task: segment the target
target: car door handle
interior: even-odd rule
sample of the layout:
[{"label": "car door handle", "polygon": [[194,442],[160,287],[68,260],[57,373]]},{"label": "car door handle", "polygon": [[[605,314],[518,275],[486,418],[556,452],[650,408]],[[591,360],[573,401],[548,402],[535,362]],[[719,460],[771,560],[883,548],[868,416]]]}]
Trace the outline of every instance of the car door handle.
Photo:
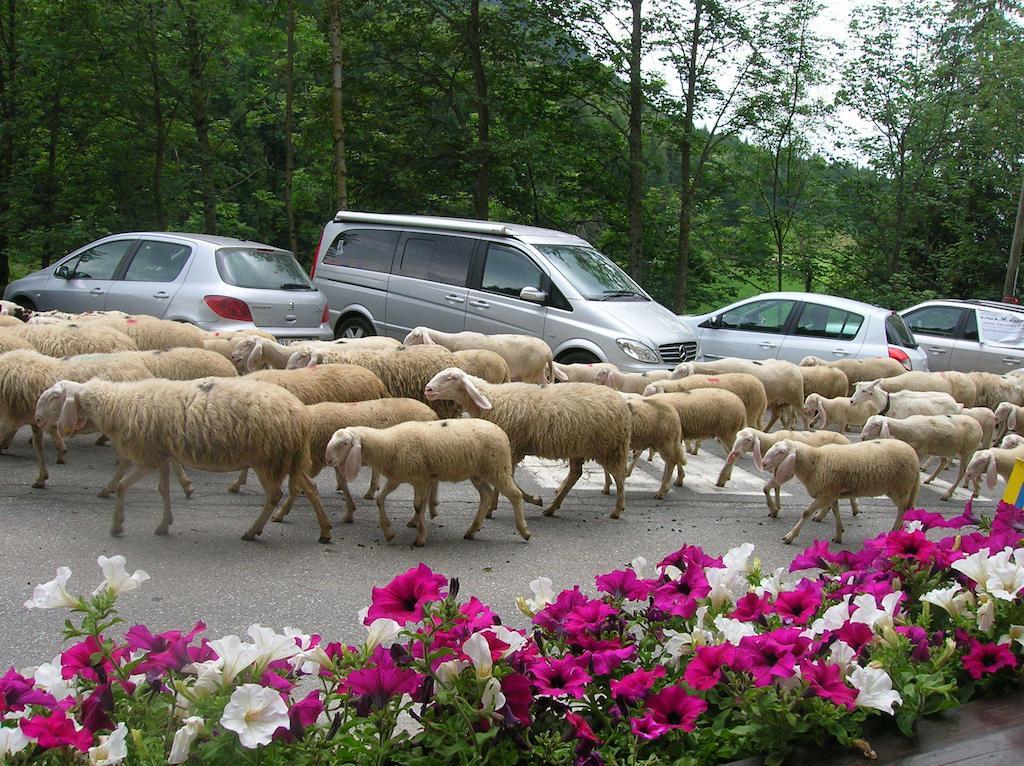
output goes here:
[{"label": "car door handle", "polygon": [[766,349],[771,348],[775,348],[778,344],[765,341],[758,344],[761,348],[765,348]]},{"label": "car door handle", "polygon": [[482,300],[472,300],[468,303],[472,306],[480,308],[489,308],[491,304],[489,302]]},{"label": "car door handle", "polygon": [[464,298],[460,296],[452,294],[447,294],[449,295],[444,296],[444,300],[452,304],[461,304],[465,302]]},{"label": "car door handle", "polygon": [[851,354],[851,352],[847,350],[840,348],[832,349],[832,353],[838,356],[847,356]]},{"label": "car door handle", "polygon": [[939,354],[943,354],[947,352],[947,349],[939,347],[928,347],[928,351],[934,353]]},{"label": "car door handle", "polygon": [[162,299],[166,299],[170,297],[167,292],[161,290],[153,294],[154,298]]},{"label": "car door handle", "polygon": [[1023,360],[1019,358],[1003,357],[1002,361],[1007,364],[1017,365],[1021,363]]},{"label": "car door handle", "polygon": [[95,295],[102,295],[104,292],[103,288],[97,287],[90,290],[90,294]]}]

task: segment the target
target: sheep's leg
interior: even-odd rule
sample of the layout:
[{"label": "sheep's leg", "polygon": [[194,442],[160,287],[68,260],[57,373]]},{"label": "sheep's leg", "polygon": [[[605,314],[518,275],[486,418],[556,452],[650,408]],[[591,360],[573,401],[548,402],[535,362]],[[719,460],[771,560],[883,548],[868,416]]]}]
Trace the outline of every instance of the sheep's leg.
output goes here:
[{"label": "sheep's leg", "polygon": [[787,544],[792,544],[798,535],[804,523],[817,511],[823,508],[828,508],[834,500],[830,497],[814,498],[812,502],[804,511],[800,518],[791,530],[784,536],[783,541]]},{"label": "sheep's leg", "polygon": [[959,471],[955,481],[951,485],[947,492],[942,496],[941,500],[949,500],[958,487],[960,483],[963,479],[966,472],[966,469],[970,456],[965,454],[961,454],[959,462]]},{"label": "sheep's leg", "polygon": [[379,474],[376,469],[372,469],[371,479],[367,490],[363,497],[368,500],[373,499],[376,493],[379,489]]},{"label": "sheep's leg", "polygon": [[[646,459],[649,462],[653,461],[655,454],[654,448],[649,448],[648,453]],[[636,459],[634,459],[633,463],[636,464]],[[632,468],[630,468],[630,473],[632,472]]]},{"label": "sheep's leg", "polygon": [[551,516],[557,511],[565,497],[577,482],[582,475],[583,459],[571,459],[569,472],[559,488],[549,508],[544,510],[544,516]]},{"label": "sheep's leg", "polygon": [[45,483],[49,476],[46,466],[43,445],[42,430],[36,425],[32,423],[32,438],[34,450],[36,454],[38,469],[37,478],[33,484],[33,488],[45,488]]},{"label": "sheep's leg", "polygon": [[684,481],[685,475],[684,467],[686,464],[686,454],[681,442],[674,442],[672,446],[672,454],[675,456],[674,463],[676,474],[675,486],[682,486]]},{"label": "sheep's leg", "polygon": [[239,493],[241,486],[247,482],[248,472],[248,467],[241,470],[235,482],[228,488],[228,492],[235,494]]},{"label": "sheep's leg", "polygon": [[417,525],[417,535],[413,543],[414,547],[422,547],[426,544],[427,530],[425,520],[430,492],[430,484],[424,484],[414,486],[414,504],[416,513]]},{"label": "sheep's leg", "polygon": [[118,452],[116,469],[113,477],[103,489],[99,492],[98,497],[103,498],[107,498],[111,493],[115,491],[118,484],[123,477],[131,462],[125,458]]},{"label": "sheep's leg", "polygon": [[[733,468],[733,463],[726,461],[717,479],[716,486],[721,487],[725,487],[731,476]],[[732,444],[735,440],[735,436],[733,436],[733,441],[727,444],[725,440],[719,439],[718,440],[728,454],[731,448]]]},{"label": "sheep's leg", "polygon": [[345,503],[345,514],[343,520],[344,523],[352,523],[353,519],[353,515],[356,507],[350,488],[347,481],[338,469],[336,469],[336,477],[338,489],[342,493]]},{"label": "sheep's leg", "polygon": [[155,531],[155,535],[166,536],[169,532],[169,527],[173,522],[173,517],[171,509],[169,480],[170,482],[170,474],[169,461],[164,461],[159,468],[159,480],[158,487],[163,506],[163,513],[160,523]]},{"label": "sheep's leg", "polygon": [[65,464],[65,457],[67,450],[66,444],[62,436],[56,427],[51,427],[48,432],[57,452],[57,464],[61,465]]},{"label": "sheep's leg", "polygon": [[174,471],[178,482],[182,489],[187,499],[191,498],[194,490],[193,486],[189,477],[181,464],[175,461],[172,461],[171,465]]},{"label": "sheep's leg", "polygon": [[385,501],[388,495],[396,489],[402,483],[394,480],[390,477],[386,477],[386,481],[384,487],[377,493],[376,502],[378,508],[379,518],[379,524],[386,541],[390,541],[394,536],[390,523],[385,511]]},{"label": "sheep's leg", "polygon": [[941,472],[946,469],[949,463],[948,459],[944,457],[940,457],[935,469],[922,483],[927,484],[931,483],[938,475]]},{"label": "sheep's leg", "polygon": [[471,525],[464,534],[464,539],[472,539],[482,526],[482,525],[492,501],[492,494],[497,491],[484,481],[476,477],[469,479],[478,492],[480,500],[478,510]]},{"label": "sheep's leg", "polygon": [[493,491],[496,496],[499,492],[509,500],[512,505],[515,523],[518,532],[524,540],[529,540],[531,536],[525,518],[522,494],[513,479],[511,473],[507,474],[497,474]]},{"label": "sheep's leg", "polygon": [[315,483],[301,468],[295,467],[289,477],[289,492],[290,498],[294,497],[297,490],[304,494],[312,506],[320,528],[320,535],[318,541],[323,544],[331,542],[331,525],[328,517],[323,507],[319,493]]},{"label": "sheep's leg", "polygon": [[604,485],[602,491],[602,495],[610,495],[611,477],[607,470],[604,470]]},{"label": "sheep's leg", "polygon": [[849,498],[849,502],[851,507],[851,512],[854,516],[858,515],[860,510],[856,498]]},{"label": "sheep's leg", "polygon": [[439,481],[433,481],[431,487],[428,503],[430,518],[433,519],[437,517],[438,513],[437,509],[438,501],[438,489]]},{"label": "sheep's leg", "polygon": [[615,465],[611,466],[611,473],[616,482],[617,496],[616,504],[610,516],[615,519],[619,518],[625,507],[625,473],[626,463],[625,456],[623,456]]},{"label": "sheep's leg", "polygon": [[265,501],[260,513],[252,525],[242,536],[242,540],[252,541],[261,534],[266,524],[283,495],[281,487],[281,477],[271,475],[264,469],[255,468],[255,472],[265,494]]},{"label": "sheep's leg", "polygon": [[[517,481],[516,484],[523,496],[524,501],[533,505],[542,506],[543,502],[541,496],[533,495],[526,493]],[[513,476],[516,465],[517,467],[523,458],[520,456],[519,461],[513,460]],[[495,494],[495,498],[492,507],[492,511],[496,508],[497,500],[497,494]],[[488,514],[488,518],[490,518],[490,514]]]},{"label": "sheep's leg", "polygon": [[101,433],[97,438],[95,442],[95,446],[104,446],[108,443],[109,439],[106,435]]},{"label": "sheep's leg", "polygon": [[[663,500],[671,484],[672,474],[676,464],[676,458],[674,457],[675,443],[673,442],[662,447],[659,451],[662,457],[664,463],[664,467],[661,484],[658,491],[655,495],[656,499]],[[606,478],[608,475],[607,470],[605,472]]]},{"label": "sheep's leg", "polygon": [[[626,471],[626,477],[631,476],[642,454],[642,450],[634,450]],[[649,452],[648,462],[652,461],[655,451],[652,447]],[[603,493],[608,495],[608,490]]]},{"label": "sheep's leg", "polygon": [[0,451],[5,450],[9,447],[13,438],[17,432],[18,428],[9,425],[5,425],[3,430],[0,434]]},{"label": "sheep's leg", "polygon": [[773,488],[778,493],[778,487],[775,483],[773,478],[764,484],[763,491],[765,495],[770,517],[774,518],[778,516],[779,506],[777,499],[773,504],[772,495]]},{"label": "sheep's leg", "polygon": [[344,478],[340,466],[336,466],[334,470],[336,482],[336,492],[343,493],[347,491],[347,483]]},{"label": "sheep's leg", "polygon": [[812,521],[817,522],[821,522],[829,512],[838,512],[838,500],[830,506],[819,511],[812,517]]},{"label": "sheep's leg", "polygon": [[835,534],[831,541],[837,544],[841,544],[844,530],[838,504],[838,499],[830,505],[835,521]]},{"label": "sheep's leg", "polygon": [[124,513],[124,500],[127,489],[135,483],[153,471],[154,467],[141,466],[136,464],[128,474],[118,482],[116,490],[116,500],[111,529],[112,536],[119,536],[123,533]]},{"label": "sheep's leg", "polygon": [[698,440],[691,440],[688,445],[688,452],[693,455],[698,454],[701,444],[701,440],[697,439]]},{"label": "sheep's leg", "polygon": [[779,420],[781,415],[781,411],[774,406],[770,407],[771,416],[768,423],[763,430],[766,432],[770,431],[773,425]]}]

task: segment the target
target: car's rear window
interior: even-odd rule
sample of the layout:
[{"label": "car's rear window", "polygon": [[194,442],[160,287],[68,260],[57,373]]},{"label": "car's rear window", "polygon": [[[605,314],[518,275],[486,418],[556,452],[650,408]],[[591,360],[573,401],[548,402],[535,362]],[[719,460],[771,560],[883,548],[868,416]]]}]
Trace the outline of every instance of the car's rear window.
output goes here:
[{"label": "car's rear window", "polygon": [[245,288],[296,290],[314,290],[315,288],[292,254],[286,251],[250,248],[222,248],[216,252],[216,261],[219,274],[226,283]]},{"label": "car's rear window", "polygon": [[900,315],[894,313],[889,315],[885,321],[887,343],[907,348],[917,348],[918,344],[913,335],[907,327]]}]

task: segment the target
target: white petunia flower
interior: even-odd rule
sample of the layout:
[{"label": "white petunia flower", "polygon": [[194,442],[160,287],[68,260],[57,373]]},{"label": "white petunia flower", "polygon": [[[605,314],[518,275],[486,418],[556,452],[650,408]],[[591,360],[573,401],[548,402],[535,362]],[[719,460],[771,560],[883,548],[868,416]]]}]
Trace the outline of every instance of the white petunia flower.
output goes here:
[{"label": "white petunia flower", "polygon": [[32,674],[35,686],[51,694],[56,700],[61,701],[70,696],[77,696],[78,690],[73,679],[63,679],[61,656],[58,654],[51,662],[41,664],[33,670]]},{"label": "white petunia flower", "polygon": [[401,627],[397,621],[389,618],[377,618],[367,627],[368,633],[365,643],[366,648],[371,650],[379,645],[385,648],[390,648],[394,643],[401,629]]},{"label": "white petunia flower", "polygon": [[493,664],[489,645],[485,636],[478,631],[462,644],[462,651],[470,658],[478,679],[486,679],[491,677],[493,670]]},{"label": "white petunia flower", "polygon": [[31,741],[22,731],[19,725],[15,727],[0,727],[0,760],[5,760],[7,756],[16,754],[24,749],[29,745]]},{"label": "white petunia flower", "polygon": [[793,589],[794,585],[786,580],[788,573],[786,569],[780,567],[769,574],[764,576],[758,584],[754,586],[751,590],[759,598],[767,594],[775,598],[781,592]]},{"label": "white petunia flower", "polygon": [[881,609],[876,604],[875,596],[868,594],[863,594],[853,599],[853,604],[856,608],[851,613],[850,621],[856,623],[863,623],[877,631],[894,627],[894,616],[899,604],[901,593],[893,592],[883,597]]},{"label": "white petunia flower", "polygon": [[950,564],[951,568],[962,573],[983,588],[989,577],[988,569],[988,564],[990,552],[988,548],[983,548],[972,554]]},{"label": "white petunia flower", "polygon": [[849,644],[841,640],[837,640],[831,645],[827,663],[835,665],[839,665],[844,675],[848,674],[851,667],[855,660],[855,652]]},{"label": "white petunia flower", "polygon": [[255,684],[243,684],[234,690],[220,720],[221,726],[238,734],[240,744],[244,747],[250,749],[269,744],[277,728],[290,726],[287,706],[277,691]]},{"label": "white petunia flower", "polygon": [[645,579],[645,573],[649,564],[646,558],[642,556],[637,556],[630,562],[629,567],[635,574],[638,579]]},{"label": "white petunia flower", "polygon": [[137,589],[141,583],[150,579],[149,574],[142,570],[138,570],[131,575],[126,572],[126,560],[124,556],[118,555],[111,557],[100,555],[97,560],[105,579],[93,592],[94,596],[105,590],[116,596]]},{"label": "white petunia flower", "polygon": [[923,523],[919,520],[914,520],[908,523],[905,523],[904,527],[906,532],[924,531],[924,527]]},{"label": "white petunia flower", "polygon": [[857,707],[866,707],[893,714],[893,705],[902,704],[902,699],[898,692],[892,690],[892,680],[885,670],[869,666],[865,667],[855,666],[850,674],[848,679],[852,686],[859,691],[855,703]]},{"label": "white petunia flower", "polygon": [[168,760],[168,764],[179,764],[184,763],[189,759],[190,749],[195,740],[204,730],[204,719],[198,716],[191,716],[183,719],[183,725],[175,732]]},{"label": "white petunia flower", "polygon": [[253,639],[256,650],[256,656],[254,662],[258,669],[264,668],[271,663],[280,660],[287,659],[297,654],[300,650],[293,637],[277,633],[272,629],[254,623],[247,630],[248,635]]},{"label": "white petunia flower", "polygon": [[208,696],[220,688],[224,682],[223,672],[224,662],[221,658],[202,662],[192,663],[183,669],[187,672],[195,673],[197,677],[191,689],[191,695],[200,698]]},{"label": "white petunia flower", "polygon": [[126,744],[127,728],[124,723],[119,723],[115,729],[108,735],[99,736],[97,745],[90,748],[88,752],[90,766],[113,766],[120,763],[126,758],[128,753]]},{"label": "white petunia flower", "polygon": [[463,670],[471,664],[463,660],[448,660],[440,664],[435,671],[438,682],[445,688],[450,688]]},{"label": "white petunia flower", "polygon": [[500,641],[509,647],[501,652],[500,658],[504,659],[523,648],[527,642],[527,638],[519,632],[508,628],[502,625],[497,625],[487,628],[482,632],[490,632]]},{"label": "white petunia flower", "polygon": [[738,645],[743,637],[754,635],[756,634],[756,630],[753,624],[740,620],[719,616],[714,619],[714,625],[721,634],[724,640],[729,643],[734,645]]},{"label": "white petunia flower", "polygon": [[964,591],[960,583],[954,583],[946,588],[936,588],[922,595],[920,600],[942,608],[953,617],[957,617],[961,615],[968,600],[969,592]]},{"label": "white petunia flower", "polygon": [[496,678],[491,677],[487,679],[482,696],[482,709],[485,714],[491,714],[503,708],[506,703],[505,695],[502,693],[500,683]]},{"label": "white petunia flower", "polygon": [[729,550],[723,557],[723,564],[724,568],[738,572],[745,575],[750,573],[753,570],[754,562],[751,558],[754,550],[754,545],[750,543],[745,543]]},{"label": "white petunia flower", "polygon": [[65,587],[72,574],[71,570],[67,567],[59,567],[56,571],[56,576],[54,580],[35,586],[32,598],[24,602],[24,607],[28,609],[38,608],[42,609],[57,608],[76,608],[79,604],[79,600],[69,594]]},{"label": "white petunia flower", "polygon": [[851,595],[847,594],[840,603],[828,607],[820,618],[813,621],[810,627],[802,632],[801,637],[814,638],[828,631],[840,630],[851,618],[850,605]]},{"label": "white petunia flower", "polygon": [[238,674],[256,662],[259,652],[255,644],[243,643],[237,635],[230,635],[209,642],[209,646],[217,655],[221,663],[219,669],[221,673],[223,684],[230,685]]},{"label": "white petunia flower", "polygon": [[985,589],[993,596],[1002,600],[1013,601],[1024,587],[1024,566],[1019,565],[1015,560],[1011,559],[1012,552],[1008,549],[994,556],[988,563],[988,577],[984,585]]},{"label": "white petunia flower", "polygon": [[722,609],[725,605],[734,603],[746,593],[748,584],[742,572],[738,569],[720,568],[707,568],[703,571],[711,589],[707,596],[713,609]]},{"label": "white petunia flower", "polygon": [[978,606],[976,614],[977,625],[982,632],[989,633],[993,626],[995,618],[995,602],[987,593],[981,593],[978,598]]},{"label": "white petunia flower", "polygon": [[670,581],[676,582],[680,580],[684,572],[679,568],[670,564],[661,568],[660,573]]},{"label": "white petunia flower", "polygon": [[998,643],[1005,644],[1012,642],[1016,642],[1022,647],[1024,647],[1024,625],[1011,625],[1008,630],[1008,633],[1004,635],[1000,638]]},{"label": "white petunia flower", "polygon": [[527,607],[535,613],[539,612],[545,607],[555,601],[556,597],[552,585],[552,581],[546,577],[539,577],[530,582],[529,586],[533,596],[525,600]]}]

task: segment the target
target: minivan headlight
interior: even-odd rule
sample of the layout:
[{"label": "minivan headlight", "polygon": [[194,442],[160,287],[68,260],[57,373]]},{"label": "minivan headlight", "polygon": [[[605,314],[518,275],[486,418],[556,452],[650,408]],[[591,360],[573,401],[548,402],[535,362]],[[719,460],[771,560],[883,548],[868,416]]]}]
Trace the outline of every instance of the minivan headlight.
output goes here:
[{"label": "minivan headlight", "polygon": [[624,353],[632,358],[642,362],[653,364],[657,364],[660,360],[656,352],[646,345],[636,340],[621,338],[615,341],[619,347]]}]

